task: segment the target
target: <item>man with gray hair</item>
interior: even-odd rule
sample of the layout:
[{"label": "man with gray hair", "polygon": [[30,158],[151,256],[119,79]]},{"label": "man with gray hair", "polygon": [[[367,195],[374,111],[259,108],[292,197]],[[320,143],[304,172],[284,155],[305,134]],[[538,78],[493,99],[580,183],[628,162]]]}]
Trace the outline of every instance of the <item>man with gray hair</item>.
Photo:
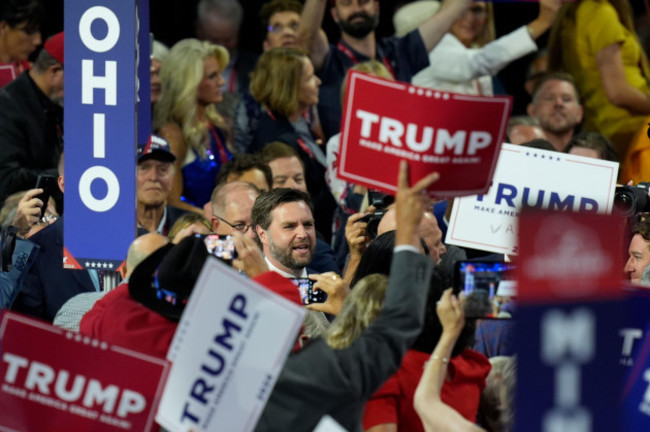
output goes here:
[{"label": "man with gray hair", "polygon": [[230,93],[243,93],[247,91],[250,81],[249,76],[255,65],[257,57],[254,53],[243,51],[238,48],[239,42],[239,33],[243,18],[243,8],[238,0],[201,0],[197,5],[196,37],[200,40],[208,41],[224,47],[229,51],[230,59],[228,66],[221,73],[226,83],[223,90]]}]

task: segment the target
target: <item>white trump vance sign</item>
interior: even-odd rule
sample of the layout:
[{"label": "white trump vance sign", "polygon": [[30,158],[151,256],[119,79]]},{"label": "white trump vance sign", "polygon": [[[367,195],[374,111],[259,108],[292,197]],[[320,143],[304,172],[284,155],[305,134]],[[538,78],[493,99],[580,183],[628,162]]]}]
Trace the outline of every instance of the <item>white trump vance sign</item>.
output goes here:
[{"label": "white trump vance sign", "polygon": [[209,257],[196,284],[171,345],[168,355],[172,368],[156,417],[158,423],[171,431],[212,430],[240,432],[253,430],[303,321],[305,310],[245,277],[214,258]]},{"label": "white trump vance sign", "polygon": [[446,243],[504,254],[518,254],[517,236],[519,212],[523,205],[553,210],[610,213],[612,209],[618,169],[618,163],[503,143],[491,186],[487,194],[464,197],[455,200],[448,227]]}]

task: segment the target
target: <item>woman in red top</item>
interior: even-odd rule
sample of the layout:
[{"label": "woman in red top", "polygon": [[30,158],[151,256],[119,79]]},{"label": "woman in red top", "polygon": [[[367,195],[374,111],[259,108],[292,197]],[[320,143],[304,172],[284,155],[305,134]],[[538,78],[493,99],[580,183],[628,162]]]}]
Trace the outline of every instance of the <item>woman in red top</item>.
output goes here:
[{"label": "woman in red top", "polygon": [[[434,271],[428,299],[424,326],[420,335],[411,348],[407,352],[398,371],[372,396],[366,405],[363,421],[364,430],[374,432],[394,432],[399,431],[424,432],[423,424],[414,408],[414,395],[426,364],[442,333],[442,326],[436,312],[436,305],[443,293],[444,288],[449,285],[444,275]],[[470,321],[463,329],[455,345],[448,365],[447,376],[441,391],[441,400],[469,421],[475,423],[477,414],[481,392],[485,387],[485,381],[491,369],[488,359],[483,355],[468,348],[472,345],[475,328],[474,322]]]}]

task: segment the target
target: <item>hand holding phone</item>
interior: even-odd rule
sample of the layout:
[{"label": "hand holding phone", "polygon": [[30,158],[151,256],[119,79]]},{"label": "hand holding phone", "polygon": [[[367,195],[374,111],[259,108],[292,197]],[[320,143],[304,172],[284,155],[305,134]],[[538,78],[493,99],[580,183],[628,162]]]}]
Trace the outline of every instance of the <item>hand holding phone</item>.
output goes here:
[{"label": "hand holding phone", "polygon": [[15,215],[11,223],[11,225],[17,228],[20,235],[26,235],[35,224],[41,219],[42,209],[46,207],[37,198],[41,189],[33,189],[26,191],[18,204]]},{"label": "hand holding phone", "polygon": [[314,290],[313,286],[316,281],[306,278],[296,278],[291,280],[298,288],[303,305],[308,305],[314,303],[324,303],[327,299],[327,295],[324,291],[318,290]]},{"label": "hand holding phone", "polygon": [[514,263],[494,261],[461,261],[456,263],[454,279],[454,294],[458,295],[462,292],[466,297],[466,318],[492,318],[496,316],[496,312],[491,310],[496,296],[500,295],[499,290],[503,290],[507,285],[513,286],[513,277],[512,272],[515,267]]},{"label": "hand holding phone", "polygon": [[39,220],[43,218],[45,214],[48,205],[49,199],[53,192],[57,186],[57,178],[53,176],[49,175],[42,174],[38,176],[37,182],[35,188],[39,188],[43,190],[43,192],[35,197],[41,200],[43,204],[40,215]]},{"label": "hand holding phone", "polygon": [[232,261],[238,256],[233,237],[229,235],[224,235],[212,234],[205,236],[204,241],[209,253],[220,259],[228,264],[232,265]]}]

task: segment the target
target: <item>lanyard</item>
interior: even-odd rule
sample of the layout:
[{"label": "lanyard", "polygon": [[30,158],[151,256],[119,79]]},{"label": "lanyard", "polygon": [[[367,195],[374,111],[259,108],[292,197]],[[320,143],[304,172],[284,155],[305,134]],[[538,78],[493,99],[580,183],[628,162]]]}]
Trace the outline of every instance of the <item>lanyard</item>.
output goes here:
[{"label": "lanyard", "polygon": [[311,159],[315,159],[315,157],[313,153],[309,148],[305,142],[302,138],[297,138],[297,142],[300,147],[304,152],[308,154]]},{"label": "lanyard", "polygon": [[233,93],[236,91],[237,71],[234,65],[230,73],[228,83],[228,92]]},{"label": "lanyard", "polygon": [[208,122],[208,127],[212,135],[216,142],[216,146],[219,154],[219,158],[222,165],[228,161],[228,156],[224,145],[221,139],[215,129],[214,125]]},{"label": "lanyard", "polygon": [[[298,137],[296,141],[300,148],[312,159],[316,159],[316,158],[314,154],[303,139],[299,137]],[[275,121],[276,119],[274,115],[270,110],[265,108],[265,110],[267,114],[271,119]]]},{"label": "lanyard", "polygon": [[[342,41],[339,41],[337,45],[337,49],[342,52],[352,61],[353,65],[355,65],[360,62],[355,55],[348,47],[344,45]],[[387,58],[382,55],[381,51],[378,50],[378,56],[389,72],[393,78],[396,78],[394,69],[390,62],[389,62]]]}]

